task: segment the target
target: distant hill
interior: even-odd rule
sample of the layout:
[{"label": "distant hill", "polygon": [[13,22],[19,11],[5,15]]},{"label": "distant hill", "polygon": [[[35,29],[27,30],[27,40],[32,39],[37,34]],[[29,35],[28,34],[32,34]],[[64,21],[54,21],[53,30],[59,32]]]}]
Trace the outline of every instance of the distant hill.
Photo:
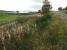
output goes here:
[{"label": "distant hill", "polygon": [[12,11],[0,10],[0,13],[16,13],[16,11]]},{"label": "distant hill", "polygon": [[24,12],[16,11],[12,11],[0,10],[0,13],[6,13],[10,14],[14,15],[12,14],[19,15],[34,15],[39,13],[37,12],[31,12],[33,11],[29,12]]}]

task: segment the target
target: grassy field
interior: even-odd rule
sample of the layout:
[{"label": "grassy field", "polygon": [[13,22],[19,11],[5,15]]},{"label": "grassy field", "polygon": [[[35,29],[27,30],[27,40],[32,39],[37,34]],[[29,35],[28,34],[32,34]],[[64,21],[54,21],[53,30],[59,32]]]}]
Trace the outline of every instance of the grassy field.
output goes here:
[{"label": "grassy field", "polygon": [[0,24],[4,23],[8,23],[8,22],[16,20],[18,16],[25,16],[25,17],[30,14],[26,13],[18,13],[20,14],[13,13],[1,12],[0,13]]},{"label": "grassy field", "polygon": [[17,15],[15,14],[10,14],[4,13],[0,13],[0,24],[3,23],[7,23],[7,22],[15,20],[17,17]]},{"label": "grassy field", "polygon": [[[0,50],[3,50],[3,46],[4,48],[5,46],[6,50],[18,50],[16,49],[21,50],[66,50],[67,49],[66,45],[67,47],[67,21],[66,23],[67,19],[65,22],[65,20],[61,18],[61,16],[56,13],[53,13],[51,16],[51,20],[44,30],[45,31],[38,31],[37,29],[37,25],[34,24],[36,24],[36,20],[39,19],[33,16],[29,17],[23,16],[25,17],[20,17],[17,19],[18,21],[17,25],[15,24],[9,27],[7,26],[6,28],[5,26],[1,29],[0,30],[2,36],[2,32],[3,30],[4,39],[5,37],[4,41],[0,41]],[[6,22],[15,20],[17,16],[16,15],[0,14],[0,22],[3,23],[1,22]],[[1,36],[0,40],[2,40],[3,37]],[[1,43],[4,42],[4,44]],[[16,26],[18,27],[15,27]]]}]

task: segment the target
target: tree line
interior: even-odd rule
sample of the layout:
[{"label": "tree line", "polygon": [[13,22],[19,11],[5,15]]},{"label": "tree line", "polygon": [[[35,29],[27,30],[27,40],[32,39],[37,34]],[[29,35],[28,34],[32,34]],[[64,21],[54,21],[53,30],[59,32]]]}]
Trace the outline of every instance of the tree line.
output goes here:
[{"label": "tree line", "polygon": [[61,10],[67,10],[67,5],[65,8],[60,7],[58,8],[59,12]]}]

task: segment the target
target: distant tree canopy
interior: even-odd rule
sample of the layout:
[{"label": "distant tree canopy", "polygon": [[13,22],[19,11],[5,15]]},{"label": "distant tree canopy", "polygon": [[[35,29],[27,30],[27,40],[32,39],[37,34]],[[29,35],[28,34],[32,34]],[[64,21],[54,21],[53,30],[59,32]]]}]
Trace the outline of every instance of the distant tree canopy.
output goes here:
[{"label": "distant tree canopy", "polygon": [[63,10],[67,10],[67,5],[65,8],[59,7],[58,9],[59,11]]},{"label": "distant tree canopy", "polygon": [[41,10],[38,10],[38,13],[41,13]]},{"label": "distant tree canopy", "polygon": [[49,14],[51,7],[51,6],[48,1],[46,4],[46,1],[45,1],[42,7],[42,14],[45,15]]},{"label": "distant tree canopy", "polygon": [[64,9],[61,8],[63,7],[59,7],[58,9],[59,11]]},{"label": "distant tree canopy", "polygon": [[17,14],[19,14],[19,11],[16,11]]},{"label": "distant tree canopy", "polygon": [[66,11],[67,9],[67,5],[65,9]]}]

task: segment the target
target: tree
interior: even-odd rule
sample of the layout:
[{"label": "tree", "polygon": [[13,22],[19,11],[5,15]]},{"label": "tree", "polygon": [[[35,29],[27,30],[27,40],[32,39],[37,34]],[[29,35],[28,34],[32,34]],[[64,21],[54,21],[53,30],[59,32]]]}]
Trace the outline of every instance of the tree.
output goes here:
[{"label": "tree", "polygon": [[17,14],[19,14],[19,11],[16,11]]},{"label": "tree", "polygon": [[38,10],[38,13],[41,13],[41,10]]},{"label": "tree", "polygon": [[59,11],[63,10],[62,7],[59,7],[58,9]]},{"label": "tree", "polygon": [[67,5],[65,9],[66,11],[67,9]]},{"label": "tree", "polygon": [[45,0],[45,1],[42,7],[42,14],[44,15],[48,15],[50,12],[51,6],[48,0]]},{"label": "tree", "polygon": [[38,29],[43,30],[48,24],[49,19],[51,18],[50,13],[50,9],[52,8],[48,0],[45,0],[43,5],[42,8],[42,12],[43,16],[37,20],[37,27]]},{"label": "tree", "polygon": [[20,13],[19,15],[19,11],[16,11],[17,16],[19,17]]}]

